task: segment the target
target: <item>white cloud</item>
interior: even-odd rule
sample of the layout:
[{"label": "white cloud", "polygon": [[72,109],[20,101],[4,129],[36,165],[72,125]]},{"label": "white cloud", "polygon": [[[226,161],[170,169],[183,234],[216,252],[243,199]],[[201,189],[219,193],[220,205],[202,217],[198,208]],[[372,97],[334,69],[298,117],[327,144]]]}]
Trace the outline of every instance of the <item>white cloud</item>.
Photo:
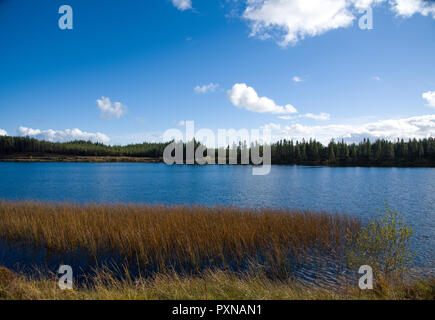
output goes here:
[{"label": "white cloud", "polygon": [[27,136],[41,140],[44,140],[54,142],[65,142],[77,140],[84,140],[88,141],[105,143],[109,143],[110,139],[107,135],[98,132],[96,133],[90,133],[82,131],[78,129],[74,129],[56,130],[50,129],[46,130],[34,129],[20,126],[17,130],[17,136]]},{"label": "white cloud", "polygon": [[298,140],[314,138],[326,145],[332,139],[343,139],[350,142],[360,142],[363,138],[396,140],[398,138],[408,139],[413,138],[421,139],[435,136],[435,115],[426,115],[424,116],[418,116],[409,118],[384,120],[358,125],[350,125],[336,124],[320,126],[307,126],[298,123],[278,128],[275,124],[268,124],[268,128],[277,128],[272,132],[275,140],[284,138]]},{"label": "white cloud", "polygon": [[427,106],[435,108],[435,91],[429,91],[422,94],[423,99],[427,100],[428,103]]},{"label": "white cloud", "polygon": [[390,3],[394,12],[398,15],[407,18],[412,16],[418,13],[424,16],[432,15],[435,19],[435,2],[427,0],[391,0]]},{"label": "white cloud", "polygon": [[108,97],[103,96],[101,99],[97,99],[97,105],[101,112],[101,118],[107,120],[112,118],[115,117],[118,119],[126,113],[127,109],[122,103],[118,102],[114,102],[112,103]]},{"label": "white cloud", "polygon": [[172,4],[178,9],[182,11],[184,11],[192,8],[192,1],[190,0],[171,0]]},{"label": "white cloud", "polygon": [[185,121],[183,120],[179,120],[181,121],[177,122],[177,126],[185,126]]},{"label": "white cloud", "polygon": [[297,113],[297,110],[290,104],[283,106],[277,105],[273,100],[266,97],[259,97],[255,90],[251,87],[249,87],[244,83],[237,83],[227,93],[228,98],[232,104],[239,108],[243,108],[250,111],[255,112],[261,113],[284,114]]},{"label": "white cloud", "polygon": [[293,82],[297,83],[305,81],[300,77],[298,76],[295,76],[292,78]]},{"label": "white cloud", "polygon": [[5,130],[1,129],[0,130],[0,136],[7,136],[7,132]]},{"label": "white cloud", "polygon": [[279,116],[278,118],[285,120],[291,120],[295,118],[294,116]]},{"label": "white cloud", "polygon": [[195,93],[200,94],[204,94],[208,92],[214,92],[219,86],[219,84],[211,83],[210,84],[199,86],[199,85],[194,88]]},{"label": "white cloud", "polygon": [[251,31],[251,36],[257,36],[261,38],[268,38],[275,34],[279,34],[279,44],[285,46],[289,44],[294,44],[307,36],[313,37],[324,33],[331,30],[350,26],[355,18],[348,8],[349,4],[347,0],[291,0],[287,1],[277,0],[247,0],[247,6],[243,14],[244,18],[250,21]]},{"label": "white cloud", "polygon": [[[251,30],[251,36],[256,36],[262,39],[273,38],[277,39],[278,44],[282,46],[286,46],[290,44],[295,44],[306,37],[314,37],[336,29],[345,28],[351,26],[356,19],[359,18],[363,10],[381,3],[386,2],[386,0],[246,0],[247,4],[242,16],[249,22]],[[425,16],[432,15],[435,19],[435,2],[426,0],[388,0],[391,10],[399,16],[405,17],[409,17],[417,13],[421,14]]]},{"label": "white cloud", "polygon": [[372,79],[377,81],[381,81],[381,78],[378,76],[373,76]]},{"label": "white cloud", "polygon": [[323,112],[322,112],[318,114],[309,113],[303,114],[296,116],[279,116],[278,118],[285,120],[292,120],[296,118],[308,118],[319,121],[325,121],[330,120],[330,114]]},{"label": "white cloud", "polygon": [[323,112],[319,113],[321,114],[306,113],[308,114],[303,115],[303,117],[310,118],[319,121],[326,121],[330,119],[330,114]]}]

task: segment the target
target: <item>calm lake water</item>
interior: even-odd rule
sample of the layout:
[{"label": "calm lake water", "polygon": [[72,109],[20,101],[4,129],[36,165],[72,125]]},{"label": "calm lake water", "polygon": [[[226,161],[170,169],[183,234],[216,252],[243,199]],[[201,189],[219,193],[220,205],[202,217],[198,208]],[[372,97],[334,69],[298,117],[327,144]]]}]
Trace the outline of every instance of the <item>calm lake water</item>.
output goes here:
[{"label": "calm lake water", "polygon": [[343,213],[357,216],[365,220],[376,213],[378,209],[385,209],[385,201],[404,215],[415,230],[414,245],[418,250],[417,262],[419,266],[435,270],[435,168],[340,168],[293,166],[273,166],[269,176],[253,176],[251,166],[168,166],[163,164],[111,163],[0,163],[0,199],[19,200],[29,199],[38,200],[84,202],[117,202],[174,204],[229,205],[243,207],[254,207],[310,209]]}]

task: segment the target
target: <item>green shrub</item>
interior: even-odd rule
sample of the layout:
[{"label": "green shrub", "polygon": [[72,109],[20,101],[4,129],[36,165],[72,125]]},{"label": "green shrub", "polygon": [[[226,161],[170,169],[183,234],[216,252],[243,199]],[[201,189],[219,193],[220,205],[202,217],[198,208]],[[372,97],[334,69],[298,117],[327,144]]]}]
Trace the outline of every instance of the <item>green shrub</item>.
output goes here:
[{"label": "green shrub", "polygon": [[362,226],[358,233],[348,232],[346,238],[349,244],[346,251],[346,262],[351,269],[356,270],[363,265],[368,265],[373,268],[374,275],[379,278],[383,277],[391,279],[404,273],[410,265],[415,257],[415,252],[410,251],[410,240],[413,233],[412,228],[406,223],[406,219],[396,211],[390,208],[387,202],[387,207],[373,220],[366,226]]}]

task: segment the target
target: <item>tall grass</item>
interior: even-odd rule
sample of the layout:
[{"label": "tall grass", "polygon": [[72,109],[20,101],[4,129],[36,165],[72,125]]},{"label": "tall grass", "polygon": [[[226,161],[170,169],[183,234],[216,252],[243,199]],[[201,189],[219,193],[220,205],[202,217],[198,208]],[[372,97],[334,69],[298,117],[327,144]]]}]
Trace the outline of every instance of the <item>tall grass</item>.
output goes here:
[{"label": "tall grass", "polygon": [[206,268],[233,269],[246,267],[250,265],[263,266],[272,272],[278,274],[289,264],[289,259],[299,260],[314,250],[321,252],[336,253],[342,249],[345,244],[345,235],[348,230],[359,230],[359,222],[346,216],[329,214],[322,212],[301,211],[240,209],[227,207],[175,206],[75,204],[57,203],[23,202],[0,201],[0,240],[10,244],[19,244],[36,249],[42,249],[51,254],[65,255],[84,254],[98,260],[104,256],[112,255],[135,264],[144,270],[153,270],[153,272],[178,271],[186,273],[196,273]]}]

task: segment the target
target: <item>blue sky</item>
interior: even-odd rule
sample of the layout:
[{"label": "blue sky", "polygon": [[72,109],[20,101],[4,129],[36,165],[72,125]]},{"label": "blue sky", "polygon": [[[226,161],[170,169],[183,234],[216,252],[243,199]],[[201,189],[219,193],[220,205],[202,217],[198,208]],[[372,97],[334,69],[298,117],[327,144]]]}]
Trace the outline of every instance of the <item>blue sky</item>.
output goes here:
[{"label": "blue sky", "polygon": [[[366,137],[374,138],[421,137],[435,136],[435,2],[420,0],[322,0],[255,1],[213,0],[134,0],[122,1],[72,0],[62,1],[0,0],[0,134],[25,135],[56,141],[84,138],[115,144],[123,144],[159,140],[164,131],[173,127],[182,128],[182,121],[193,120],[196,127],[213,129],[271,128],[275,138],[316,138],[325,143],[332,138],[356,140]],[[73,10],[73,30],[61,30],[58,25],[60,5],[69,4]],[[373,9],[373,30],[360,30],[359,21],[369,7]]]}]

